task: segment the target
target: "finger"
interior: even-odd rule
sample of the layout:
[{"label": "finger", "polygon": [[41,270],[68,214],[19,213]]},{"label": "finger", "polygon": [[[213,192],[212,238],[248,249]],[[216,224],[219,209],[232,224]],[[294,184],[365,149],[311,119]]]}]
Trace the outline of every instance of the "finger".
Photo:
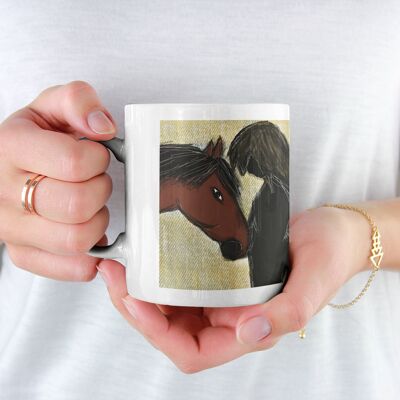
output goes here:
[{"label": "finger", "polygon": [[58,130],[62,130],[67,126],[78,132],[83,136],[87,137],[94,140],[109,140],[116,134],[116,125],[111,115],[103,105],[100,100],[94,88],[86,82],[80,81],[73,81],[67,84],[51,87],[42,92],[33,102],[29,104],[29,108],[35,112],[52,126]]},{"label": "finger", "polygon": [[110,161],[109,151],[101,143],[85,140],[78,140],[67,134],[40,129],[30,120],[23,118],[14,118],[5,123],[0,134],[0,155],[2,159],[9,160],[14,167],[24,171],[29,171],[56,179],[73,182],[85,181],[106,171]]},{"label": "finger", "polygon": [[35,214],[22,213],[18,210],[12,207],[4,206],[0,208],[0,238],[9,244],[35,247],[54,254],[63,255],[75,255],[86,253],[101,239],[105,232],[109,222],[109,213],[107,207],[104,207],[89,220],[86,222],[78,224],[67,224],[50,221]]},{"label": "finger", "polygon": [[[41,216],[52,221],[73,224],[86,222],[92,218],[105,204],[111,195],[112,189],[112,182],[110,176],[106,174],[102,174],[83,182],[75,183],[58,180],[50,178],[46,178],[40,181],[33,194],[33,199],[36,212]],[[25,174],[19,173],[17,178],[13,180],[9,187],[11,196],[8,200],[9,203],[23,212],[21,205],[21,189],[25,183],[29,174]]]},{"label": "finger", "polygon": [[7,244],[7,250],[10,258],[16,266],[37,275],[53,279],[65,281],[90,281],[96,276],[97,272],[96,266],[100,259],[85,255],[69,256],[61,256],[53,254],[37,248],[26,246],[22,246]]},{"label": "finger", "polygon": [[157,305],[136,299],[128,295],[127,291],[124,266],[114,261],[108,260],[102,260],[98,267],[107,285],[112,302],[130,324],[145,336],[152,345],[164,353],[185,373],[192,373],[228,362],[246,353],[244,346],[237,341],[234,327],[220,326],[210,326],[209,322],[201,324],[203,316],[198,316],[188,313],[184,315],[178,312],[167,317],[159,309]]}]

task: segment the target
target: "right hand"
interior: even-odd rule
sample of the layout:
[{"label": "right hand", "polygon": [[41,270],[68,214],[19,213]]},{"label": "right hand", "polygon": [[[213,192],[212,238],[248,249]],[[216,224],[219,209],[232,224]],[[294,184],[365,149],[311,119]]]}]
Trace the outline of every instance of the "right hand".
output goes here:
[{"label": "right hand", "polygon": [[[48,88],[29,104],[11,115],[0,126],[0,241],[5,241],[10,258],[15,265],[35,274],[59,280],[88,281],[96,276],[99,259],[85,254],[94,244],[106,244],[105,232],[109,221],[109,213],[105,205],[112,191],[112,180],[105,172],[109,164],[110,158],[108,150],[95,140],[108,140],[115,136],[116,126],[111,116],[101,103],[94,89],[85,82],[75,81],[67,84]],[[47,176],[38,185],[34,193],[36,215],[23,210],[21,203],[21,192],[26,180],[38,174]],[[82,136],[92,140],[78,140]]]}]

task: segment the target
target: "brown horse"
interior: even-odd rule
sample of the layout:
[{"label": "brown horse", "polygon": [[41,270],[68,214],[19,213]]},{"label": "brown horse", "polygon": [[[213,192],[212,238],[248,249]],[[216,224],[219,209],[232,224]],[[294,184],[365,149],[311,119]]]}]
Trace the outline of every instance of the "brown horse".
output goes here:
[{"label": "brown horse", "polygon": [[222,158],[223,150],[223,143],[220,136],[215,145],[211,140],[203,150],[196,146],[189,144],[161,144],[160,149],[160,213],[178,210],[193,224],[200,228],[208,237],[219,243],[223,257],[230,260],[235,260],[246,256],[249,245],[249,229],[245,218],[239,205],[240,188],[238,179],[229,164]]}]

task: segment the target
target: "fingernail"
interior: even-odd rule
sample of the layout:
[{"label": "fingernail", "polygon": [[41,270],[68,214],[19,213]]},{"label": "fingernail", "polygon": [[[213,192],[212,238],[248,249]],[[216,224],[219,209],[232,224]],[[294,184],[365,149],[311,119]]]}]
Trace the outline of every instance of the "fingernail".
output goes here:
[{"label": "fingernail", "polygon": [[237,330],[237,339],[240,343],[247,344],[253,344],[269,335],[271,331],[271,327],[268,321],[262,316],[257,316],[249,319],[240,325]]},{"label": "fingernail", "polygon": [[100,134],[111,134],[115,132],[115,127],[111,120],[109,119],[103,111],[98,110],[90,113],[87,118],[88,124],[89,126],[95,133]]},{"label": "fingernail", "polygon": [[101,267],[97,265],[96,267],[101,276],[104,281],[107,287],[108,285],[109,287],[109,279],[106,272],[102,269],[101,268]]},{"label": "fingernail", "polygon": [[128,300],[126,298],[122,298],[122,300],[125,306],[132,317],[136,319],[137,317],[135,306]]}]

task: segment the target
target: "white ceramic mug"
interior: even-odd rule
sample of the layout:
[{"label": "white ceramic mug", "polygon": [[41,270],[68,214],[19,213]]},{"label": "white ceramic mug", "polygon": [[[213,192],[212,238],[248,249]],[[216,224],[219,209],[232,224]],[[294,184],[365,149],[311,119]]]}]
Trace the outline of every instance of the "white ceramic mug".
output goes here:
[{"label": "white ceramic mug", "polygon": [[131,296],[153,303],[186,306],[224,307],[250,305],[264,302],[281,292],[289,272],[288,239],[289,199],[289,106],[285,104],[133,104],[125,106],[125,140],[117,138],[102,143],[112,151],[118,160],[125,163],[125,180],[126,228],[111,246],[95,246],[88,254],[101,258],[118,259],[125,265],[128,291]]}]

